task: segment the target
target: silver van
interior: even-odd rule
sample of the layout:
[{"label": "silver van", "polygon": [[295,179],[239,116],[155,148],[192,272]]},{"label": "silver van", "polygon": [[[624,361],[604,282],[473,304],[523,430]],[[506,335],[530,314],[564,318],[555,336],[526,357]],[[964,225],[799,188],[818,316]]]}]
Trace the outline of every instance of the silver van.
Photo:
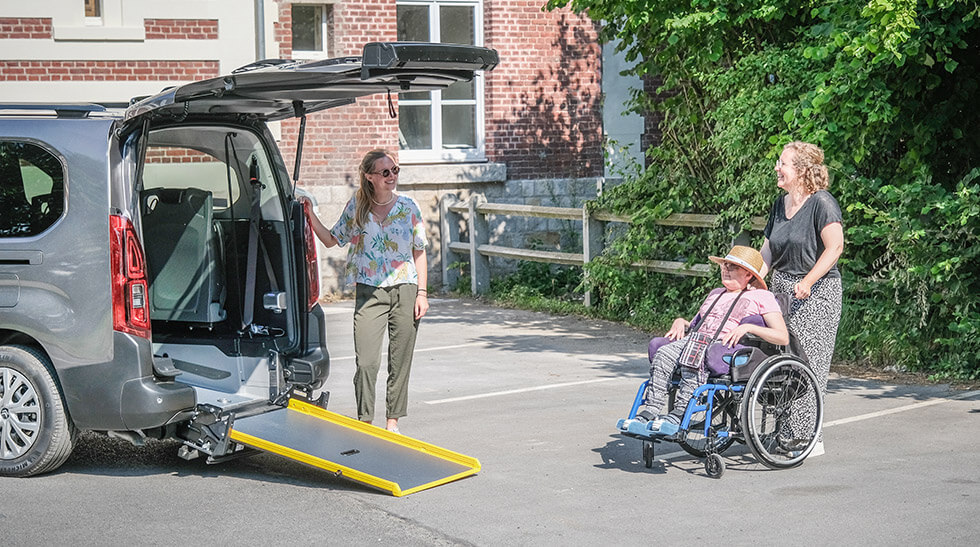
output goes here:
[{"label": "silver van", "polygon": [[[373,43],[365,45],[362,56],[309,62],[265,61],[246,66],[227,76],[176,87],[118,109],[95,104],[0,104],[0,475],[25,476],[51,471],[67,460],[79,430],[99,431],[140,444],[146,438],[179,438],[183,457],[204,455],[214,462],[244,449],[227,434],[235,420],[272,411],[297,398],[325,407],[325,394],[314,398],[328,374],[329,365],[313,234],[295,190],[306,114],[352,103],[358,96],[444,88],[497,65],[497,52],[480,47],[416,43]],[[266,122],[294,117],[301,119],[297,161],[291,173],[281,157]]]}]

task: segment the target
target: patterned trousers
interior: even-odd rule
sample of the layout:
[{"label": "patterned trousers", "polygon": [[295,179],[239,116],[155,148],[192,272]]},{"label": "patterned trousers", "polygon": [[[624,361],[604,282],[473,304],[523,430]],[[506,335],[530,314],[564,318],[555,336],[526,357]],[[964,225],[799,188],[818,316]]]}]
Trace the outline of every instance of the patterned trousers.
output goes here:
[{"label": "patterned trousers", "polygon": [[[822,278],[812,286],[810,296],[805,299],[794,298],[794,286],[804,277],[787,274],[779,271],[773,271],[770,286],[772,292],[778,294],[788,294],[791,298],[791,306],[789,316],[789,325],[800,340],[811,368],[816,375],[821,397],[826,398],[828,377],[842,310],[842,284],[840,278]],[[805,409],[797,409],[794,414]]]},{"label": "patterned trousers", "polygon": [[653,349],[655,339],[651,343],[651,352],[649,356],[651,364],[650,371],[650,380],[644,396],[643,406],[640,410],[646,410],[657,416],[666,412],[667,393],[670,379],[676,367],[681,370],[681,378],[675,398],[674,410],[681,416],[686,408],[687,404],[695,389],[705,382],[707,376],[706,372],[678,365],[678,359],[688,340],[688,336]]}]

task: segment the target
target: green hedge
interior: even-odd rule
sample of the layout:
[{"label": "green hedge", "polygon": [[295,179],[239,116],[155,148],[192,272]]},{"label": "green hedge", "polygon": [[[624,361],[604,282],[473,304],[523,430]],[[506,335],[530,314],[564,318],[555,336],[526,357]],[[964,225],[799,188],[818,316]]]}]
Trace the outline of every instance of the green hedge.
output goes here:
[{"label": "green hedge", "polygon": [[636,95],[632,106],[638,111],[661,110],[664,114],[662,145],[648,151],[650,167],[603,196],[600,206],[635,215],[629,232],[586,272],[586,283],[600,294],[606,312],[626,316],[666,317],[690,311],[692,293],[697,294],[713,282],[634,272],[623,266],[639,258],[684,258],[693,262],[726,249],[732,235],[723,231],[667,230],[651,222],[672,212],[722,213],[730,224],[747,228],[749,217],[765,215],[777,193],[773,164],[784,144],[792,140],[812,141],[824,148],[832,176],[831,190],[844,208],[846,247],[841,263],[845,286],[845,309],[838,340],[837,359],[929,371],[940,378],[980,378],[980,258],[980,49],[980,9],[974,0],[843,0],[831,3],[784,0],[550,0],[547,9],[569,6],[603,23],[602,39],[617,42],[639,76],[662,75],[663,83],[656,96]]}]

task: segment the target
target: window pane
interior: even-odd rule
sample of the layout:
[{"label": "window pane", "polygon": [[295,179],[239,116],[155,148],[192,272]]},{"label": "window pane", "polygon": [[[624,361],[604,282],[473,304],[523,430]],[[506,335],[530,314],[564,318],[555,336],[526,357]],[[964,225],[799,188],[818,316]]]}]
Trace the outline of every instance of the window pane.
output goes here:
[{"label": "window pane", "polygon": [[450,105],[442,107],[443,148],[471,148],[476,146],[475,131],[475,105]]},{"label": "window pane", "polygon": [[292,4],[292,49],[299,51],[323,51],[322,23],[323,19],[322,13],[323,6],[312,5]]},{"label": "window pane", "polygon": [[55,222],[64,213],[64,175],[60,161],[44,149],[33,144],[16,142],[0,142],[0,227],[0,237],[26,237],[41,233]]},{"label": "window pane", "polygon": [[[143,189],[170,188],[196,188],[210,192],[213,197],[213,205],[215,210],[227,208],[229,203],[228,182],[229,173],[226,164],[213,156],[188,148],[177,146],[158,146],[151,144],[147,148],[143,174]],[[239,184],[232,184],[233,199],[238,197]]]},{"label": "window pane", "polygon": [[471,81],[465,82],[461,82],[451,85],[441,93],[443,100],[474,100],[474,81]]},{"label": "window pane", "polygon": [[427,91],[418,91],[416,92],[402,92],[398,94],[399,101],[408,100],[421,100],[430,101],[431,93]]},{"label": "window pane", "polygon": [[86,17],[101,17],[101,0],[85,0],[84,4],[85,14]]},{"label": "window pane", "polygon": [[432,149],[431,107],[427,105],[419,106],[404,106],[399,107],[399,133],[401,149]]},{"label": "window pane", "polygon": [[431,41],[430,34],[428,6],[404,5],[398,5],[397,10],[397,41],[422,41],[426,42]]},{"label": "window pane", "polygon": [[442,6],[440,9],[440,41],[444,43],[469,44],[474,44],[474,8],[470,6]]}]

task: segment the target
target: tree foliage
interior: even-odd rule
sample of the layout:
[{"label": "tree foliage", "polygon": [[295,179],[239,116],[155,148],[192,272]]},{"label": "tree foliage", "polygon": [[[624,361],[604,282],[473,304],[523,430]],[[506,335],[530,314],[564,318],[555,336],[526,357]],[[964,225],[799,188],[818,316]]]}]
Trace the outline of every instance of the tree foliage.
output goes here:
[{"label": "tree foliage", "polygon": [[701,288],[698,283],[627,271],[623,266],[639,258],[685,258],[698,261],[725,248],[733,235],[722,230],[682,233],[657,227],[652,221],[677,210],[722,214],[730,225],[747,227],[750,216],[764,216],[778,192],[772,167],[783,145],[792,140],[812,141],[824,148],[833,179],[831,190],[844,208],[846,247],[841,265],[845,280],[845,309],[838,341],[838,358],[927,369],[943,377],[980,378],[980,240],[980,64],[980,8],[975,0],[658,0],[549,0],[548,10],[568,6],[602,23],[601,39],[615,43],[633,65],[632,74],[662,79],[655,95],[635,94],[631,106],[638,111],[661,110],[663,144],[648,151],[649,168],[603,196],[603,206],[634,214],[637,220],[604,258],[589,268],[587,282],[603,296],[605,305],[629,314],[690,312],[690,291]]}]

